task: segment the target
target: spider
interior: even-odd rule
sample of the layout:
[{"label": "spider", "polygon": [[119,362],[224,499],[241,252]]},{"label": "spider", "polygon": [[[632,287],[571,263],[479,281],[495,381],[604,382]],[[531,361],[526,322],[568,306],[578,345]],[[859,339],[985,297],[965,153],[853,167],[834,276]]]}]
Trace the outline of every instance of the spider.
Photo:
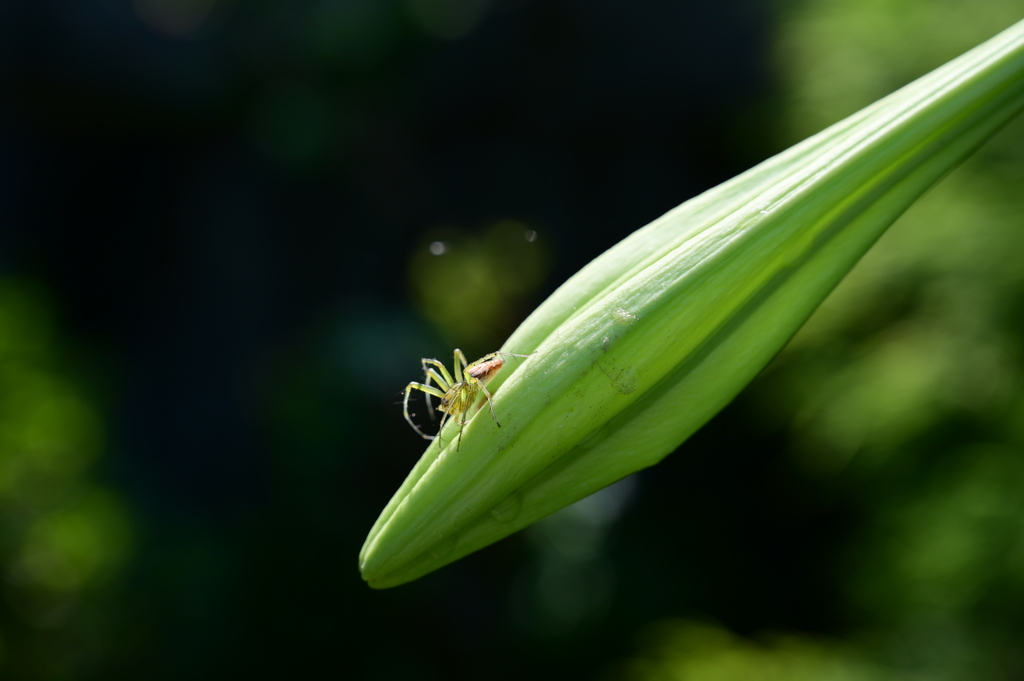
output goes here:
[{"label": "spider", "polygon": [[[493,352],[469,364],[461,349],[455,349],[454,354],[454,371],[451,375],[440,360],[423,358],[421,363],[426,375],[426,383],[410,382],[404,390],[403,410],[406,420],[423,439],[432,440],[438,437],[423,433],[411,419],[408,408],[410,392],[415,389],[426,393],[426,401],[429,414],[434,417],[430,396],[440,397],[439,411],[444,412],[438,431],[439,435],[448,418],[454,416],[459,426],[457,450],[461,444],[462,432],[467,422],[466,415],[483,392],[495,423],[500,427],[491,402],[492,397],[484,385],[505,365],[504,356],[524,358],[530,356],[511,353]],[[438,387],[431,386],[431,381],[436,382]],[[445,448],[442,440],[441,449]]]}]

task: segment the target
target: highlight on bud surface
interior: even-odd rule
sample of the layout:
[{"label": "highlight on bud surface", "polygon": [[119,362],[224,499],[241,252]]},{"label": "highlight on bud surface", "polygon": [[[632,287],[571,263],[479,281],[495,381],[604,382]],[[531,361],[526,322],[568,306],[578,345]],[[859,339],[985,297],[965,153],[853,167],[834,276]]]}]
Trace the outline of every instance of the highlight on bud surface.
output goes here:
[{"label": "highlight on bud surface", "polygon": [[618,244],[570,279],[530,316],[505,344],[503,352],[534,355],[498,375],[490,385],[502,425],[500,430],[486,414],[467,423],[460,450],[430,446],[375,523],[359,556],[362,575],[373,587],[384,588],[410,581],[514,532],[634,472],[657,463],[727,404],[772,358],[885,229],[924,192],[1024,107],[1024,25],[1023,21],[984,44],[874,104],[733,179],[685,203]]}]

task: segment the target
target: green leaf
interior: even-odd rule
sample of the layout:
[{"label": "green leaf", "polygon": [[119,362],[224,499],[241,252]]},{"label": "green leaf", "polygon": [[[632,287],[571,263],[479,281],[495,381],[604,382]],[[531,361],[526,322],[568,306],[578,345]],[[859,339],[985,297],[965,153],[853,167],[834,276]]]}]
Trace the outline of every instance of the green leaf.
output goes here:
[{"label": "green leaf", "polygon": [[[904,210],[1024,107],[1024,26],[1023,22],[887,97],[737,177],[679,206],[596,259],[560,288],[526,320],[502,348],[509,353],[535,353],[518,365],[512,360],[491,385],[500,429],[484,409],[466,425],[460,448],[432,443],[372,528],[359,558],[362,574],[372,587],[384,588],[410,581],[518,530],[634,472],[657,463],[727,404],[773,357],[870,246]],[[458,426],[452,422],[442,435],[445,443],[453,442]]]}]

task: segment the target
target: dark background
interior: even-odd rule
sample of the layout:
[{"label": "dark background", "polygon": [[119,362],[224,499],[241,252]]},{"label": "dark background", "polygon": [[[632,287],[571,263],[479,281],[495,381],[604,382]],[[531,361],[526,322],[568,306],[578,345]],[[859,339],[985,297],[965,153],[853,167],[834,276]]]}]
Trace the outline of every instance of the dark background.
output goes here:
[{"label": "dark background", "polygon": [[[503,0],[91,1],[27,0],[0,3],[0,268],[17,314],[46,316],[38,344],[28,323],[22,360],[71,386],[103,432],[92,460],[69,466],[67,495],[3,497],[6,605],[0,604],[2,678],[277,678],[458,679],[595,678],[633,654],[644,626],[670,616],[711,620],[740,635],[780,629],[841,638],[865,618],[845,610],[833,566],[864,512],[859,501],[821,489],[789,457],[785,420],[758,419],[754,397],[743,397],[662,464],[612,493],[594,514],[570,516],[511,538],[407,586],[375,593],[358,577],[357,554],[365,534],[424,446],[401,417],[400,392],[425,355],[449,360],[452,346],[476,356],[495,349],[535,305],[588,261],[661,213],[781,150],[779,83],[768,59],[777,19],[768,3],[752,0],[705,3]],[[62,583],[27,553],[37,524],[88,494],[103,494],[110,512],[79,515],[101,547],[117,526],[119,553],[83,552],[101,566]],[[531,276],[503,270],[497,240],[530,231],[536,240],[516,242]],[[558,538],[563,531],[592,531],[592,543],[573,554]]]}]

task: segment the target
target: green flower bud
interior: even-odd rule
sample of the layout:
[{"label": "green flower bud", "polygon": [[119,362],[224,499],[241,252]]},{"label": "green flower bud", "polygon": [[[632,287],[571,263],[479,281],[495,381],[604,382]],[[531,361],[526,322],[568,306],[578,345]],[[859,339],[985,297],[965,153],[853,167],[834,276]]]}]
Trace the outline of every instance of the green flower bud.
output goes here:
[{"label": "green flower bud", "polygon": [[509,363],[490,386],[500,429],[485,408],[466,425],[460,446],[453,446],[458,426],[451,418],[440,440],[434,440],[372,528],[359,558],[362,574],[372,587],[384,588],[410,581],[514,532],[634,472],[657,463],[726,405],[773,357],[870,246],[902,212],[1024,106],[1024,21],[904,88],[737,177],[679,206],[596,259],[561,287],[524,322],[502,349],[532,356]]}]

